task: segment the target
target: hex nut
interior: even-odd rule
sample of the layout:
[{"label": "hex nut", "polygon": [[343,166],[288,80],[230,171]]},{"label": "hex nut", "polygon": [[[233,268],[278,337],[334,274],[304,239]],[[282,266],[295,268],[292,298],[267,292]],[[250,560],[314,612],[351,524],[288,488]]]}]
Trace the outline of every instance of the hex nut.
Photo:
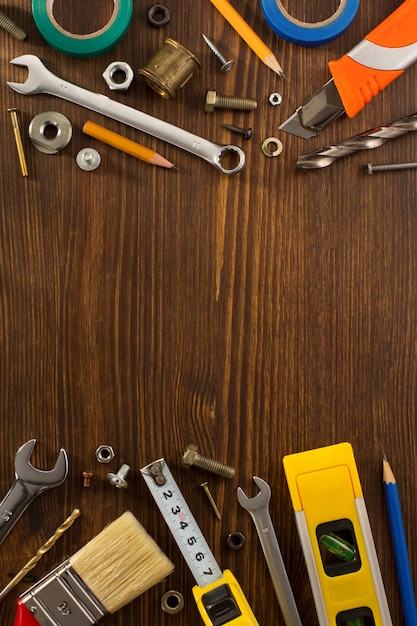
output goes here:
[{"label": "hex nut", "polygon": [[96,449],[95,453],[97,460],[101,463],[110,463],[113,459],[115,455],[114,451],[112,447],[108,445],[101,445]]},{"label": "hex nut", "polygon": [[[108,86],[110,90],[127,90],[130,86],[133,80],[134,76],[133,70],[128,63],[124,62],[115,61],[115,62],[110,63],[102,75]],[[120,82],[115,80],[115,76],[118,72],[125,77],[123,81]]]},{"label": "hex nut", "polygon": [[167,6],[158,3],[149,7],[147,15],[148,15],[148,20],[150,24],[156,27],[160,27],[166,24],[170,21],[170,11]]},{"label": "hex nut", "polygon": [[269,102],[272,106],[276,106],[282,103],[282,95],[276,92],[274,93],[272,93],[269,97]]},{"label": "hex nut", "polygon": [[193,444],[189,444],[183,455],[181,463],[181,465],[184,469],[188,469],[193,465],[194,461],[195,458],[198,453],[198,449],[197,446]]}]

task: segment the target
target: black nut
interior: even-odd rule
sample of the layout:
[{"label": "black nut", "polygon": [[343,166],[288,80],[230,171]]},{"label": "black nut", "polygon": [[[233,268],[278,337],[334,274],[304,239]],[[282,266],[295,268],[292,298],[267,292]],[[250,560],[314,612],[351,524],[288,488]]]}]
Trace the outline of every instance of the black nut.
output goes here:
[{"label": "black nut", "polygon": [[159,4],[155,4],[148,8],[148,20],[151,25],[158,27],[160,27],[166,24],[170,21],[170,10],[165,5]]}]

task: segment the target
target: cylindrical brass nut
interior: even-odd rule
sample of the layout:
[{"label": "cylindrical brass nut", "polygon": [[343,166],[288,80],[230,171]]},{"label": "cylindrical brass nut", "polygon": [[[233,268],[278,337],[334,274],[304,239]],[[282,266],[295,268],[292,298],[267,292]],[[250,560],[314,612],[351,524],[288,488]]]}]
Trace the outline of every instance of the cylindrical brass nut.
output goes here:
[{"label": "cylindrical brass nut", "polygon": [[138,70],[139,74],[144,77],[146,83],[160,95],[167,99],[174,99],[177,93],[188,81],[197,69],[201,67],[200,63],[196,57],[188,50],[183,45],[172,39],[167,38],[164,44],[160,49],[150,60],[145,67]]}]

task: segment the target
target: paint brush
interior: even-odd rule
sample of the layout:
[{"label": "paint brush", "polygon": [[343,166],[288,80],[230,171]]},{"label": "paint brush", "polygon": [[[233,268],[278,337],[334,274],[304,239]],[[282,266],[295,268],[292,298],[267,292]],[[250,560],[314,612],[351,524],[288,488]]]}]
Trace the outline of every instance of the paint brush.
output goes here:
[{"label": "paint brush", "polygon": [[97,623],[106,615],[114,613],[169,575],[175,567],[131,512],[127,511],[104,529],[83,547],[19,597],[16,620],[14,626],[52,626],[65,623],[66,626],[90,626]]}]

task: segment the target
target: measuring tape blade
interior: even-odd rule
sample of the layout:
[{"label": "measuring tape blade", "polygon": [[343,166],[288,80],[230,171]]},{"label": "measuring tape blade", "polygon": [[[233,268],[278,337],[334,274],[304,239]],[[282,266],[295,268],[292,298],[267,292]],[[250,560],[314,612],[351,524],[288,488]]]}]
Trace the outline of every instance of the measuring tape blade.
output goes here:
[{"label": "measuring tape blade", "polygon": [[163,457],[140,470],[145,481],[179,548],[199,587],[204,587],[221,579],[223,574],[201,531]]}]

